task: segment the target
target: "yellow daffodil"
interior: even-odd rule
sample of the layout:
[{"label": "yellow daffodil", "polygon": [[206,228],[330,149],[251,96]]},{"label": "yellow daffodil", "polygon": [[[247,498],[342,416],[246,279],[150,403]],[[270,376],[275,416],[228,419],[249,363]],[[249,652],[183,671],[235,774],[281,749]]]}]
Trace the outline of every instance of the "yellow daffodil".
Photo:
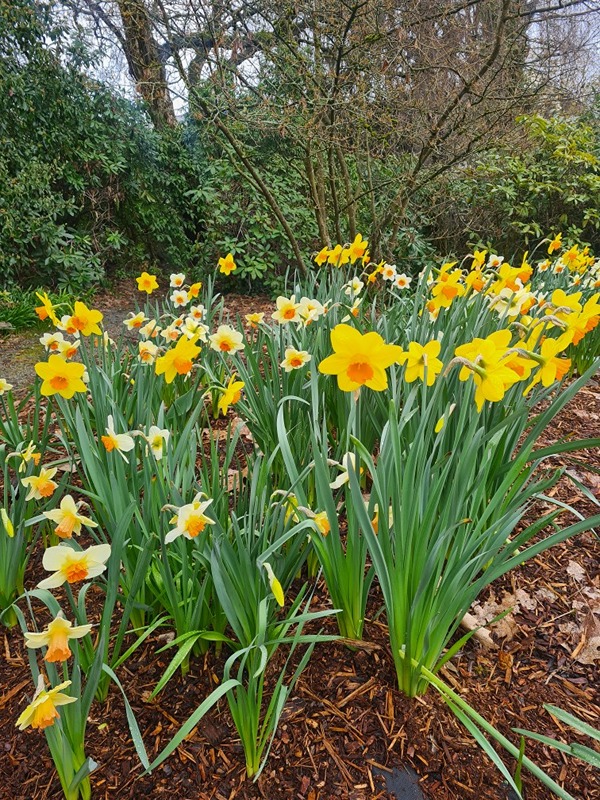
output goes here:
[{"label": "yellow daffodil", "polygon": [[400,359],[402,348],[396,345],[386,344],[380,335],[375,332],[363,334],[347,324],[340,324],[331,330],[331,342],[334,353],[319,363],[319,371],[324,374],[337,375],[338,387],[343,391],[355,391],[364,385],[376,391],[384,391],[387,387],[387,376],[385,370]]},{"label": "yellow daffodil", "polygon": [[59,715],[57,708],[64,705],[76,702],[77,698],[66,695],[61,690],[71,685],[71,681],[66,681],[49,690],[44,689],[44,677],[40,675],[38,681],[38,686],[32,702],[26,707],[17,720],[16,724],[21,732],[30,726],[35,729],[44,729],[54,724]]},{"label": "yellow daffodil", "polygon": [[44,512],[43,513],[46,518],[58,524],[54,531],[60,538],[71,538],[73,534],[80,534],[82,525],[84,525],[90,528],[97,527],[97,523],[91,519],[80,514],[79,515],[78,506],[71,495],[67,494],[62,499],[59,508]]},{"label": "yellow daffodil", "polygon": [[360,233],[356,235],[354,241],[350,245],[348,249],[349,258],[351,263],[354,264],[358,259],[362,259],[366,252],[368,247],[368,240],[363,240]]},{"label": "yellow daffodil", "polygon": [[263,562],[263,566],[266,571],[271,591],[280,608],[284,606],[285,600],[283,589],[280,582],[276,577],[271,566],[268,562]]},{"label": "yellow daffodil", "polygon": [[207,516],[204,512],[208,506],[212,503],[212,499],[202,501],[202,494],[198,493],[192,502],[179,508],[175,519],[176,527],[169,531],[165,537],[165,543],[170,543],[178,537],[182,535],[186,538],[192,540],[202,533],[207,525],[215,524],[214,520]]},{"label": "yellow daffodil", "polygon": [[187,375],[191,372],[193,365],[193,361],[200,352],[200,347],[196,346],[197,336],[190,339],[186,337],[180,337],[175,347],[171,348],[162,356],[156,360],[155,369],[157,375],[164,374],[167,383],[171,383],[177,374],[182,375]]},{"label": "yellow daffodil", "polygon": [[346,264],[350,261],[350,254],[349,249],[343,247],[342,245],[338,244],[328,252],[327,262],[336,267],[340,267]]},{"label": "yellow daffodil", "polygon": [[102,332],[98,324],[103,318],[103,314],[99,311],[88,308],[85,304],[80,301],[76,301],[74,305],[74,310],[71,316],[68,324],[70,328],[75,328],[74,333],[86,336],[93,334],[100,335]]},{"label": "yellow daffodil", "polygon": [[114,420],[112,415],[108,415],[106,435],[101,436],[102,443],[108,452],[117,451],[126,462],[128,458],[123,454],[134,449],[135,444],[133,437],[126,433],[117,434],[114,427]]},{"label": "yellow daffodil", "polygon": [[35,308],[35,312],[40,320],[44,321],[45,319],[49,318],[54,325],[57,325],[59,321],[55,311],[54,306],[51,300],[45,292],[36,292],[36,295],[43,305]]},{"label": "yellow daffodil", "polygon": [[318,266],[322,266],[327,260],[329,255],[329,248],[325,245],[314,258],[314,260]]},{"label": "yellow daffodil", "polygon": [[476,338],[471,342],[456,348],[455,355],[462,360],[463,365],[458,378],[463,381],[468,380],[472,376],[476,385],[475,400],[479,412],[481,411],[486,400],[497,402],[503,398],[508,388],[521,379],[520,375],[512,369],[506,362],[507,352],[512,335],[509,330],[501,330],[492,334],[485,339]]},{"label": "yellow daffodil", "polygon": [[444,413],[438,420],[435,426],[434,431],[436,434],[440,433],[445,425],[447,420],[453,412],[457,404],[452,403],[449,407],[447,413]]},{"label": "yellow daffodil", "polygon": [[555,382],[561,380],[571,367],[571,359],[559,358],[558,354],[562,352],[568,345],[570,341],[570,337],[561,336],[559,339],[547,338],[542,342],[539,355],[531,354],[531,357],[539,363],[539,368],[536,372],[533,379],[522,394],[527,394],[537,383],[541,382],[544,387],[549,387]]},{"label": "yellow daffodil", "polygon": [[437,376],[441,371],[443,367],[443,363],[437,358],[441,349],[441,342],[434,340],[423,346],[416,342],[410,342],[408,351],[401,353],[398,359],[398,363],[406,364],[405,378],[406,382],[411,383],[418,379],[425,382],[425,372],[427,376],[426,382],[428,386],[433,385]]},{"label": "yellow daffodil", "polygon": [[331,530],[331,526],[326,512],[319,512],[314,515],[313,520],[316,526],[319,531],[323,536],[327,536]]},{"label": "yellow daffodil", "polygon": [[138,285],[138,290],[145,292],[149,295],[155,290],[158,289],[158,284],[156,276],[143,271],[140,276],[135,279]]},{"label": "yellow daffodil", "polygon": [[251,328],[256,328],[264,322],[265,312],[254,312],[253,313],[247,314],[245,316],[246,321]]},{"label": "yellow daffodil", "polygon": [[47,362],[38,362],[35,366],[35,372],[43,381],[40,391],[43,396],[58,394],[69,400],[76,392],[86,392],[87,388],[82,379],[85,371],[84,363],[70,363],[58,355],[51,355]]},{"label": "yellow daffodil", "polygon": [[272,314],[272,318],[281,325],[287,324],[293,322],[300,322],[300,317],[299,312],[300,304],[296,302],[294,294],[289,299],[282,296],[279,296],[276,301],[276,311]]},{"label": "yellow daffodil", "polygon": [[244,381],[236,381],[235,372],[231,377],[218,402],[218,410],[225,416],[227,413],[230,405],[233,405],[240,401],[242,391],[245,386]]},{"label": "yellow daffodil", "polygon": [[300,351],[293,348],[286,348],[285,353],[285,359],[280,363],[286,372],[291,372],[292,370],[299,369],[310,361],[312,357],[307,351]]},{"label": "yellow daffodil", "polygon": [[480,269],[485,262],[487,253],[486,249],[479,251],[480,250],[475,250],[472,257],[473,259],[471,266],[471,269]]},{"label": "yellow daffodil", "polygon": [[550,242],[547,250],[548,254],[551,254],[557,250],[559,250],[562,245],[562,233],[558,233]]},{"label": "yellow daffodil", "polygon": [[89,624],[74,627],[71,621],[64,618],[61,611],[57,616],[48,626],[44,632],[25,632],[25,644],[28,648],[35,649],[46,646],[48,649],[44,657],[45,661],[51,663],[67,661],[72,654],[68,643],[70,639],[82,638],[91,631],[93,625]]},{"label": "yellow daffodil", "polygon": [[202,282],[198,281],[190,285],[188,292],[189,297],[194,299],[198,297],[202,286]]},{"label": "yellow daffodil", "polygon": [[220,325],[216,333],[209,336],[210,345],[212,349],[218,352],[229,353],[233,353],[244,349],[243,334],[228,325]]},{"label": "yellow daffodil", "polygon": [[39,476],[31,476],[21,479],[22,486],[28,487],[29,490],[26,496],[26,500],[34,499],[39,500],[49,497],[53,494],[58,485],[52,478],[56,475],[57,468],[53,468],[47,469],[42,466]]},{"label": "yellow daffodil", "polygon": [[21,458],[21,462],[17,471],[22,472],[26,471],[28,463],[32,461],[37,468],[41,459],[41,453],[35,450],[35,444],[31,441],[24,450],[10,454]]},{"label": "yellow daffodil", "polygon": [[3,506],[0,510],[0,521],[1,521],[5,531],[9,538],[13,538],[15,533],[13,524],[5,508]]},{"label": "yellow daffodil", "polygon": [[106,564],[111,554],[111,548],[109,544],[94,545],[83,551],[76,551],[69,546],[60,544],[46,549],[43,555],[42,564],[45,570],[54,573],[37,584],[39,589],[52,589],[60,587],[66,582],[70,584],[96,577],[106,570]]},{"label": "yellow daffodil", "polygon": [[6,392],[12,390],[13,386],[13,385],[9,383],[9,382],[2,378],[0,378],[0,396],[2,395]]},{"label": "yellow daffodil", "polygon": [[218,263],[219,268],[219,272],[228,276],[238,268],[234,260],[232,253],[228,253],[225,258],[219,258]]},{"label": "yellow daffodil", "polygon": [[72,358],[76,355],[81,344],[79,340],[72,342],[64,341],[59,343],[58,348],[58,352],[60,356],[66,360]]}]

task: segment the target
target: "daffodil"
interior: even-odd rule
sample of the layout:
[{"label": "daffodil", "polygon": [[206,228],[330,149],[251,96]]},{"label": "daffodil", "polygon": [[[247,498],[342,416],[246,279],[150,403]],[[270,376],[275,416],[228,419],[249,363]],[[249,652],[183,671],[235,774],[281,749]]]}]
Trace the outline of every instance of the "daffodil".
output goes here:
[{"label": "daffodil", "polygon": [[348,248],[349,259],[353,265],[357,259],[362,259],[366,252],[368,247],[368,240],[363,240],[360,232],[355,238]]},{"label": "daffodil", "polygon": [[314,258],[314,260],[318,266],[322,266],[327,260],[329,255],[329,248],[325,245]]},{"label": "daffodil", "polygon": [[219,268],[219,272],[228,276],[238,268],[234,260],[232,253],[228,253],[224,258],[219,258],[218,263]]},{"label": "daffodil", "polygon": [[294,294],[289,299],[282,296],[279,296],[276,301],[276,311],[272,314],[272,318],[281,325],[287,324],[293,322],[299,322],[300,320],[299,312],[300,304],[296,302]]},{"label": "daffodil", "polygon": [[343,247],[342,245],[338,244],[333,249],[329,250],[327,259],[328,263],[336,267],[340,267],[346,264],[350,261],[350,253],[349,249]]},{"label": "daffodil", "polygon": [[230,405],[233,405],[240,401],[242,391],[245,386],[244,381],[236,381],[236,374],[234,373],[231,377],[218,402],[218,410],[225,416],[227,413]]},{"label": "daffodil", "polygon": [[87,305],[77,300],[74,304],[74,310],[69,322],[69,327],[74,328],[77,335],[80,333],[86,337],[92,334],[101,335],[101,330],[98,324],[103,318],[103,314],[99,311],[87,308]]},{"label": "daffodil", "polygon": [[320,301],[306,297],[302,297],[297,307],[297,313],[305,328],[307,326],[326,313],[326,308]]},{"label": "daffodil", "polygon": [[45,570],[54,573],[37,584],[39,589],[52,589],[60,587],[66,582],[70,584],[96,577],[106,570],[106,564],[111,554],[111,548],[109,544],[94,545],[83,551],[77,551],[67,545],[60,544],[46,549],[43,555],[42,564]]},{"label": "daffodil", "polygon": [[562,233],[558,233],[549,243],[548,250],[547,249],[548,254],[551,254],[557,250],[559,250],[562,245]]},{"label": "daffodil", "polygon": [[254,312],[246,315],[245,316],[246,321],[251,328],[256,328],[264,322],[264,312]]},{"label": "daffodil", "polygon": [[480,251],[476,249],[472,255],[473,260],[471,265],[471,269],[480,269],[485,262],[487,253],[486,249]]},{"label": "daffodil", "polygon": [[520,375],[508,365],[507,360],[509,344],[512,336],[510,330],[500,330],[483,339],[477,338],[470,342],[456,348],[455,354],[463,365],[458,377],[465,382],[471,375],[476,385],[475,400],[478,411],[482,410],[485,401],[497,402],[503,398],[508,388],[521,379]]},{"label": "daffodil", "polygon": [[63,662],[70,658],[72,654],[68,643],[70,639],[76,639],[81,638],[90,633],[93,625],[89,624],[78,626],[73,626],[71,621],[64,618],[61,611],[43,632],[25,632],[25,644],[28,648],[35,649],[43,647],[48,648],[43,660],[50,663]]},{"label": "daffodil", "polygon": [[182,287],[185,281],[185,274],[182,273],[170,274],[170,287],[178,289],[178,288]]},{"label": "daffodil", "polygon": [[206,310],[203,304],[197,305],[192,305],[189,310],[188,315],[198,322],[202,322],[206,315]]},{"label": "daffodil", "polygon": [[36,295],[43,305],[35,308],[35,311],[40,320],[44,321],[45,319],[49,318],[54,325],[57,325],[59,321],[55,311],[54,306],[51,300],[45,292],[36,292]]},{"label": "daffodil", "polygon": [[44,729],[54,724],[59,717],[59,713],[56,709],[60,706],[76,702],[78,698],[65,695],[61,690],[71,685],[71,681],[66,681],[49,690],[44,689],[44,677],[40,675],[38,681],[38,686],[32,701],[21,714],[17,720],[16,724],[21,732],[30,726],[35,729]]},{"label": "daffodil", "polygon": [[63,334],[59,331],[60,332],[45,333],[39,340],[42,345],[46,350],[50,352],[57,353],[59,349],[59,344],[63,342],[64,338]]},{"label": "daffodil", "polygon": [[317,512],[312,518],[314,523],[319,531],[323,536],[327,536],[331,532],[331,527],[328,516],[326,512]]},{"label": "daffodil", "polygon": [[128,318],[123,321],[123,323],[127,328],[129,330],[133,330],[140,329],[144,324],[147,320],[147,318],[143,312],[140,312],[136,314],[131,314]]},{"label": "daffodil", "polygon": [[101,441],[108,452],[117,451],[126,462],[128,458],[123,454],[134,449],[135,443],[133,437],[126,433],[117,434],[114,427],[114,420],[112,415],[109,415],[107,420],[106,435],[101,436]]},{"label": "daffodil", "polygon": [[541,382],[544,387],[549,387],[555,382],[561,380],[571,367],[571,359],[559,358],[559,354],[568,346],[570,338],[562,336],[557,339],[547,338],[541,343],[540,351],[539,355],[531,354],[531,357],[539,362],[539,368],[536,372],[533,379],[524,391],[526,395],[537,383]]},{"label": "daffodil", "polygon": [[176,522],[176,527],[170,530],[165,537],[165,543],[170,543],[178,537],[182,535],[186,538],[192,540],[202,533],[207,525],[215,524],[215,521],[209,517],[204,513],[208,506],[212,503],[212,499],[202,500],[202,494],[198,493],[192,502],[179,508],[177,515],[172,521]]},{"label": "daffodil", "polygon": [[285,353],[285,359],[280,363],[286,372],[291,372],[292,370],[299,369],[310,361],[312,357],[307,351],[301,350],[297,350],[294,348],[286,348]]},{"label": "daffodil", "polygon": [[190,299],[188,292],[182,289],[180,289],[173,292],[170,297],[171,302],[177,307],[185,307],[189,303]]},{"label": "daffodil", "polygon": [[329,485],[331,489],[336,489],[341,488],[344,484],[348,483],[350,478],[349,473],[350,469],[355,469],[356,463],[356,457],[354,453],[345,453],[342,458],[342,462],[334,464],[340,469],[340,474]]},{"label": "daffodil", "polygon": [[82,379],[85,371],[84,363],[70,363],[58,355],[51,355],[47,362],[38,362],[35,366],[35,372],[43,381],[40,391],[43,396],[58,394],[69,400],[76,392],[86,392],[87,388]]},{"label": "daffodil", "polygon": [[271,565],[267,562],[263,562],[263,566],[267,574],[270,588],[275,599],[280,607],[284,607],[285,599],[283,589],[280,582],[275,575]]},{"label": "daffodil", "polygon": [[54,531],[60,538],[71,538],[73,534],[80,534],[82,525],[90,528],[97,527],[97,523],[89,518],[79,514],[78,506],[71,495],[67,494],[62,499],[59,508],[43,512],[44,517],[58,524]]},{"label": "daffodil", "polygon": [[230,353],[234,353],[240,350],[244,349],[243,334],[228,325],[220,325],[216,333],[209,336],[210,345],[212,349],[218,352]]},{"label": "daffodil", "polygon": [[0,396],[2,395],[6,392],[12,390],[13,386],[13,385],[9,383],[9,382],[2,378],[0,378]]},{"label": "daffodil", "polygon": [[53,494],[58,485],[52,478],[56,475],[57,468],[53,468],[47,469],[42,467],[38,476],[31,476],[21,479],[22,486],[28,487],[28,492],[25,499],[28,500],[34,499],[39,500],[49,497]]},{"label": "daffodil", "polygon": [[58,354],[66,360],[72,358],[76,355],[81,343],[78,339],[72,342],[65,340],[58,344]]},{"label": "daffodil", "polygon": [[5,508],[3,506],[0,510],[0,519],[5,531],[9,538],[13,538],[15,533],[13,524]]},{"label": "daffodil", "polygon": [[138,285],[138,290],[145,292],[149,295],[155,290],[158,289],[158,284],[156,276],[143,271],[140,276],[135,279]]},{"label": "daffodil", "polygon": [[141,362],[145,364],[151,364],[155,361],[158,351],[158,346],[150,341],[140,341],[138,344],[138,357]]},{"label": "daffodil", "polygon": [[416,342],[411,342],[407,351],[402,353],[398,359],[398,363],[406,363],[405,380],[409,383],[414,381],[418,378],[422,381],[426,381],[428,386],[433,385],[437,376],[441,371],[443,367],[442,361],[437,358],[441,349],[441,343],[435,339],[423,346]]},{"label": "daffodil", "polygon": [[394,280],[394,286],[396,289],[403,290],[409,288],[410,284],[411,284],[412,278],[403,273],[401,273],[396,275],[396,277]]},{"label": "daffodil", "polygon": [[148,433],[145,438],[156,460],[158,461],[162,460],[164,447],[168,442],[170,435],[169,429],[160,429],[157,425],[152,425],[149,429]]},{"label": "daffodil", "polygon": [[362,334],[348,324],[340,324],[331,330],[331,342],[334,353],[319,363],[319,371],[325,374],[337,376],[338,386],[342,391],[355,391],[364,385],[376,391],[384,391],[387,387],[387,376],[385,370],[399,360],[403,349],[397,345],[387,344],[377,332]]},{"label": "daffodil", "polygon": [[177,374],[182,375],[187,375],[191,372],[193,365],[193,361],[200,352],[200,347],[196,346],[197,336],[190,339],[186,337],[181,337],[173,348],[169,349],[165,354],[156,360],[155,369],[157,375],[164,374],[167,383],[171,383]]},{"label": "daffodil", "polygon": [[382,278],[387,281],[394,282],[397,276],[397,272],[396,265],[390,264],[385,263],[382,268],[381,271]]},{"label": "daffodil", "polygon": [[202,282],[198,281],[190,285],[188,292],[189,297],[194,299],[198,297],[202,286]]}]

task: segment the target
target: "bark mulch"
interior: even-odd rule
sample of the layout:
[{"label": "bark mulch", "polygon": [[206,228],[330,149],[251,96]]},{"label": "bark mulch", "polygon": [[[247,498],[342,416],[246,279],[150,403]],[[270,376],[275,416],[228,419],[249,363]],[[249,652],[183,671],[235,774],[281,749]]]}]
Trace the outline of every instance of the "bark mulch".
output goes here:
[{"label": "bark mulch", "polygon": [[[511,794],[497,771],[432,688],[424,697],[409,699],[398,693],[377,591],[372,592],[363,646],[354,651],[338,643],[317,646],[284,711],[266,768],[257,783],[245,778],[243,754],[224,700],[204,718],[178,750],[150,776],[143,775],[129,734],[122,697],[112,686],[106,704],[91,706],[86,751],[100,765],[92,775],[93,797],[114,800],[167,797],[179,800],[299,800],[419,798],[434,800],[511,800]],[[598,661],[600,654],[600,544],[597,536],[590,531],[547,552],[495,582],[478,601],[472,612],[483,622],[509,606],[513,610],[491,629],[497,647],[488,650],[473,638],[443,671],[443,678],[482,715],[518,745],[518,738],[510,729],[520,727],[567,741],[591,742],[553,720],[542,705],[551,702],[600,728]],[[22,635],[16,630],[0,629],[0,796],[1,800],[42,800],[62,797],[43,736],[37,731],[17,732],[14,722],[33,692]],[[118,672],[139,723],[150,758],[159,752],[218,681],[224,660],[211,653],[192,661],[188,676],[177,675],[155,701],[144,701],[165,670],[171,653],[157,655],[165,636],[157,632]],[[600,800],[600,777],[597,769],[528,739],[525,753],[579,800]],[[598,511],[600,454],[594,451],[558,460],[586,490],[564,477],[554,495],[587,516]],[[563,437],[600,437],[600,387],[592,382],[567,405],[543,443]],[[271,307],[266,301],[238,296],[227,303],[234,316]],[[553,795],[524,770],[524,794],[527,800],[545,800]],[[27,585],[33,586],[41,576],[38,552],[31,562]],[[324,586],[316,586],[313,609],[330,606]],[[333,621],[325,620],[323,632],[336,633]],[[503,756],[511,772],[515,760]],[[571,521],[566,511],[560,523]]]}]

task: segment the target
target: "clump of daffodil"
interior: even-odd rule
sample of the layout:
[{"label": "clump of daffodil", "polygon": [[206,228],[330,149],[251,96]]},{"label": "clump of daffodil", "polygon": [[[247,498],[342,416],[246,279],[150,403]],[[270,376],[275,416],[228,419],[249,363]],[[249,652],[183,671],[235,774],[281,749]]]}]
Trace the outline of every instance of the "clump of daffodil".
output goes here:
[{"label": "clump of daffodil", "polygon": [[109,544],[104,544],[92,546],[83,551],[77,551],[67,545],[63,544],[47,548],[44,552],[42,562],[44,570],[54,573],[38,583],[38,588],[45,589],[57,588],[66,582],[74,583],[98,576],[106,570],[106,565],[111,553],[111,548]]},{"label": "clump of daffodil", "polygon": [[46,629],[41,632],[26,632],[25,637],[25,644],[28,648],[35,649],[43,647],[48,648],[43,660],[49,663],[62,662],[68,660],[72,654],[68,643],[70,639],[81,638],[91,632],[92,624],[73,626],[71,621],[66,619],[60,611],[55,619],[49,623]]},{"label": "clump of daffodil", "polygon": [[236,374],[234,373],[231,377],[218,402],[217,407],[218,411],[225,416],[227,413],[230,405],[235,405],[241,399],[241,393],[245,386],[245,382],[236,380]]},{"label": "clump of daffodil", "polygon": [[78,698],[66,695],[60,691],[71,685],[71,681],[66,681],[53,688],[46,690],[44,686],[44,678],[41,674],[38,679],[38,685],[32,701],[21,714],[17,720],[16,725],[22,731],[30,726],[34,729],[44,729],[54,724],[59,717],[58,707],[76,702]]},{"label": "clump of daffodil", "polygon": [[400,359],[403,351],[400,346],[386,343],[378,333],[374,332],[363,334],[348,324],[340,324],[331,330],[331,342],[334,353],[319,363],[319,371],[324,374],[337,376],[338,386],[342,391],[355,391],[364,385],[376,391],[384,391],[387,387],[387,376],[385,370]]},{"label": "clump of daffodil", "polygon": [[203,494],[199,492],[190,504],[177,508],[177,515],[170,521],[175,523],[175,527],[168,532],[165,537],[165,543],[170,543],[182,535],[186,538],[192,540],[202,533],[207,525],[215,524],[215,521],[209,517],[204,513],[208,506],[212,503],[212,499],[202,500]]},{"label": "clump of daffodil", "polygon": [[88,391],[83,379],[85,371],[85,364],[68,362],[59,355],[51,355],[47,362],[38,362],[35,366],[35,372],[43,381],[40,391],[43,396],[58,394],[66,399],[72,398],[75,393]]},{"label": "clump of daffodil", "polygon": [[194,360],[200,352],[200,347],[196,345],[198,337],[196,336],[189,339],[186,336],[178,338],[175,347],[171,348],[162,356],[156,359],[155,366],[155,371],[157,375],[164,374],[166,383],[170,383],[175,379],[176,375],[187,375],[191,372]]},{"label": "clump of daffodil", "polygon": [[398,362],[406,365],[405,378],[406,382],[410,383],[418,379],[426,382],[428,386],[433,385],[437,376],[443,368],[443,363],[437,356],[440,354],[441,344],[438,340],[433,340],[424,345],[414,342],[409,343],[408,351],[402,353],[398,359]]},{"label": "clump of daffodil", "polygon": [[97,527],[97,523],[91,519],[80,514],[78,505],[69,493],[62,498],[59,508],[43,512],[43,515],[48,519],[56,523],[54,533],[61,538],[72,538],[73,534],[80,534],[83,525],[89,528]]},{"label": "clump of daffodil", "polygon": [[158,288],[158,284],[156,276],[143,271],[140,276],[136,278],[136,281],[138,286],[138,290],[142,292],[146,292],[148,295]]}]

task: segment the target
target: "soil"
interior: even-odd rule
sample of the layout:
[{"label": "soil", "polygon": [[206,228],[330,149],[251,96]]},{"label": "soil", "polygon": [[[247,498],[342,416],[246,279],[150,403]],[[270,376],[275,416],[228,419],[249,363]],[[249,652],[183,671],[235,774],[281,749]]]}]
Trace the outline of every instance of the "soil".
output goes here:
[{"label": "soil", "polygon": [[[115,800],[168,797],[179,800],[299,800],[425,798],[432,800],[511,800],[511,794],[498,771],[432,688],[424,697],[409,699],[397,692],[380,599],[374,589],[368,610],[364,644],[352,651],[342,643],[318,645],[286,705],[265,770],[257,782],[246,779],[242,752],[224,700],[207,715],[175,753],[150,776],[143,775],[129,733],[122,697],[113,685],[105,705],[92,705],[85,751],[100,765],[92,775],[93,797]],[[593,744],[554,720],[543,707],[544,702],[556,705],[600,727],[598,664],[600,637],[600,543],[596,533],[588,532],[555,547],[495,582],[478,601],[472,612],[487,619],[505,605],[514,610],[490,629],[496,646],[488,650],[473,637],[442,671],[442,677],[491,723],[518,745],[518,737],[510,730],[518,726],[562,740]],[[14,723],[33,691],[22,635],[16,629],[0,631],[0,800],[52,800],[62,797],[43,736],[37,731],[17,732]],[[164,747],[222,674],[223,659],[212,654],[193,660],[187,677],[177,675],[155,701],[144,701],[168,665],[169,653],[156,654],[164,642],[159,632],[148,639],[141,653],[118,670],[151,758]],[[528,739],[525,753],[578,800],[600,800],[600,773],[583,762]],[[554,462],[568,464],[571,477],[562,478],[554,494],[586,517],[598,512],[600,451],[592,450]],[[600,437],[600,387],[593,381],[570,402],[541,444],[560,438]],[[231,295],[226,302],[232,316],[271,307],[267,301]],[[98,306],[118,326],[131,306],[131,292]],[[4,340],[0,374],[15,383],[13,371],[1,371],[5,364],[16,364],[21,336]],[[526,800],[547,800],[551,792],[524,770],[523,784]],[[313,609],[330,607],[324,585],[316,586]],[[27,583],[33,585],[41,575],[38,552],[32,560]],[[323,633],[336,633],[332,619],[324,621]],[[512,773],[516,763],[503,752],[503,759]],[[5,346],[14,354],[6,362]],[[560,522],[570,521],[566,511]]]}]

